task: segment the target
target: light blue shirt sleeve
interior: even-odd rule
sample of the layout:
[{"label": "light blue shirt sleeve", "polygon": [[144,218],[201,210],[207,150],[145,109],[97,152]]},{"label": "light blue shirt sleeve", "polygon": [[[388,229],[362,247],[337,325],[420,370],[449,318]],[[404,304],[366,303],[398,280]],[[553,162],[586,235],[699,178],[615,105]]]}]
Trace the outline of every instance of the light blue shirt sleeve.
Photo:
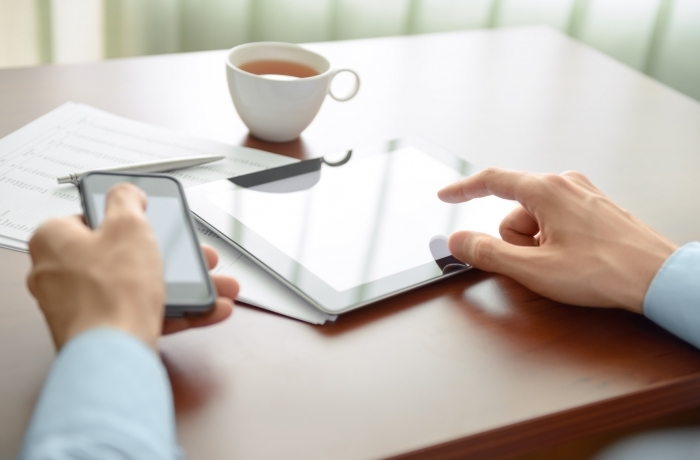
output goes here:
[{"label": "light blue shirt sleeve", "polygon": [[653,280],[646,294],[643,307],[645,316],[670,332],[700,349],[700,243],[695,242],[687,244],[675,252],[663,265]]},{"label": "light blue shirt sleeve", "polygon": [[176,442],[173,402],[168,378],[164,366],[156,354],[137,338],[115,329],[101,328],[87,331],[70,340],[59,353],[45,383],[26,434],[19,458],[23,460],[78,459],[170,459],[181,458],[182,454]]}]

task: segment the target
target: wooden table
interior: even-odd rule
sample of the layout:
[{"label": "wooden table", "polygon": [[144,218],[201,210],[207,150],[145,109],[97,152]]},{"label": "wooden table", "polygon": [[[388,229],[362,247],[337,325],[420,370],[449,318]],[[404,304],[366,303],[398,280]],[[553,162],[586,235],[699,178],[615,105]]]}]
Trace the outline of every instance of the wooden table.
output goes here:
[{"label": "wooden table", "polygon": [[[509,279],[474,271],[340,317],[334,325],[313,326],[242,305],[224,324],[163,339],[160,347],[174,387],[180,441],[192,459],[246,458],[358,459],[405,455],[410,458],[459,456],[498,457],[516,455],[700,405],[700,353],[641,317],[622,311],[570,307],[544,299]],[[234,110],[227,91],[222,51],[140,58],[79,65],[0,70],[0,137],[70,99],[131,118],[199,135],[301,157],[310,157],[405,135],[420,135],[479,164],[541,171],[581,170],[625,207],[680,244],[700,238],[700,104],[550,29],[522,28],[313,44],[308,47],[325,54],[335,66],[355,68],[363,79],[357,98],[344,104],[329,99],[302,139],[282,146],[252,140]],[[29,264],[27,255],[0,249],[0,458],[13,457],[54,354],[46,328],[23,283]]]}]

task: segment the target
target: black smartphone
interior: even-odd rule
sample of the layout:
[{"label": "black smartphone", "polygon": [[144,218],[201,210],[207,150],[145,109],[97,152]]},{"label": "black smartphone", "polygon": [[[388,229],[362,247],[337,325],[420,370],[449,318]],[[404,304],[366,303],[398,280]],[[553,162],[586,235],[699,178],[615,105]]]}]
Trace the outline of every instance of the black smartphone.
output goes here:
[{"label": "black smartphone", "polygon": [[85,217],[88,224],[93,229],[98,227],[104,218],[106,195],[110,188],[119,183],[126,182],[133,184],[145,192],[147,199],[146,215],[153,231],[162,256],[166,291],[166,317],[181,317],[187,315],[203,315],[212,310],[216,300],[216,295],[201,248],[199,244],[182,186],[177,179],[168,176],[151,174],[92,172],[81,177],[79,188]]}]

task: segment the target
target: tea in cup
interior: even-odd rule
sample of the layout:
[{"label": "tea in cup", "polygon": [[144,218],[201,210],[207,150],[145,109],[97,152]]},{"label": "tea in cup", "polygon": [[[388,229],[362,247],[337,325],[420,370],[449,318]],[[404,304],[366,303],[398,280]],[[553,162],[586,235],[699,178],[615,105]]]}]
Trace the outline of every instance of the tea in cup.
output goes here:
[{"label": "tea in cup", "polygon": [[[253,136],[270,142],[286,142],[297,138],[316,116],[327,94],[339,101],[351,100],[359,91],[360,79],[355,71],[348,69],[333,70],[328,60],[319,54],[297,45],[278,42],[259,42],[240,45],[229,50],[226,59],[228,85],[235,108]],[[350,72],[354,77],[355,83],[351,91],[345,96],[338,96],[331,91],[331,82],[340,72]]]}]

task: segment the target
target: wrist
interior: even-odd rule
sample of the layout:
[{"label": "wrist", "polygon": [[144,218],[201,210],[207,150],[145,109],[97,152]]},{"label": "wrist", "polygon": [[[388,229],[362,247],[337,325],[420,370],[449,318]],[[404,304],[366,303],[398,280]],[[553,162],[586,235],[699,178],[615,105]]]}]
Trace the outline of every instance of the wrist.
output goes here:
[{"label": "wrist", "polygon": [[625,304],[625,308],[636,313],[644,314],[643,308],[646,295],[653,281],[667,260],[678,250],[678,246],[671,242],[666,240],[654,247],[647,248],[643,258],[640,258],[635,271],[633,294],[630,300]]},{"label": "wrist", "polygon": [[[52,330],[57,349],[60,349],[73,338],[90,330],[103,328],[116,329],[137,339],[155,351],[157,350],[157,339],[161,336],[162,322],[162,314],[156,318],[146,318],[146,315],[131,314],[131,311],[123,312],[113,315],[97,314],[91,309],[84,309],[87,313],[73,319],[69,324],[57,331]],[[135,313],[137,309],[130,309]]]}]

